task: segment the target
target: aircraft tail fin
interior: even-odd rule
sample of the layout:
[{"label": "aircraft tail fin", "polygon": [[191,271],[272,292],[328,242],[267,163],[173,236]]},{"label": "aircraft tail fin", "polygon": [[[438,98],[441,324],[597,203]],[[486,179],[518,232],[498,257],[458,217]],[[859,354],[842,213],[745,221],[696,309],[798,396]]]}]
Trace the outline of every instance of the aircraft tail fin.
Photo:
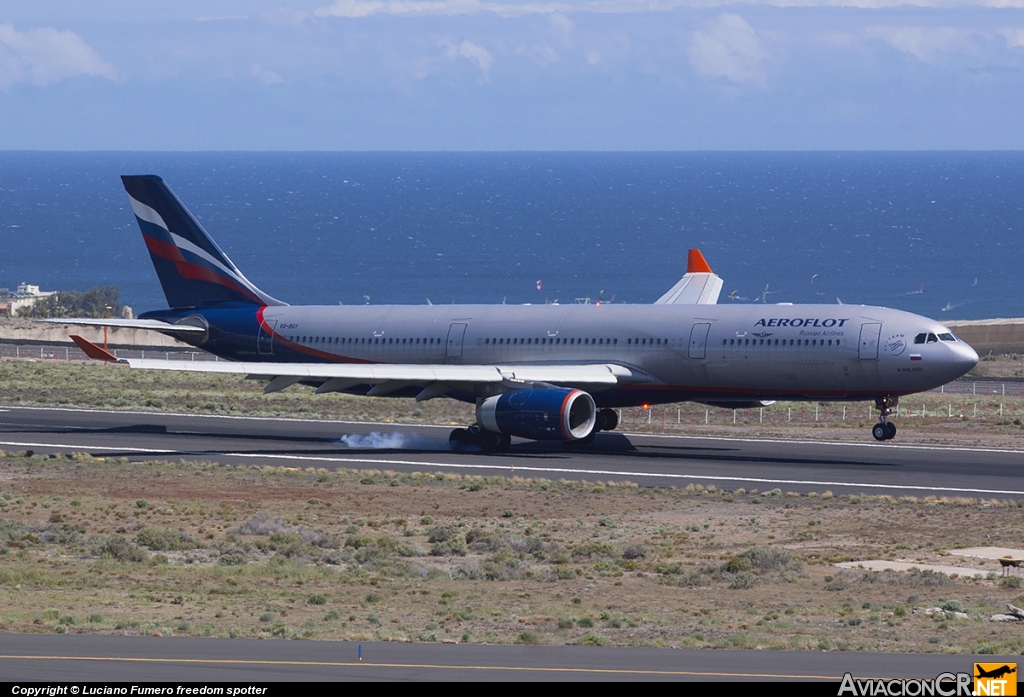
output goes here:
[{"label": "aircraft tail fin", "polygon": [[694,248],[688,250],[688,256],[687,273],[713,273],[709,265],[699,249]]},{"label": "aircraft tail fin", "polygon": [[159,176],[152,175],[122,176],[122,180],[168,302],[170,308],[186,308],[220,302],[242,302],[263,305],[282,305],[286,304],[262,292],[245,277],[211,238]]}]

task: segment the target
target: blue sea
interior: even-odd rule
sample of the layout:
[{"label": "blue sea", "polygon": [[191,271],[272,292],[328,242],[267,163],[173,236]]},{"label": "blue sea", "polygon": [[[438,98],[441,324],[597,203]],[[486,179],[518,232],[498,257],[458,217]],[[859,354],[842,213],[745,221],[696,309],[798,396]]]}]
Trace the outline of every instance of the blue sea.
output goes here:
[{"label": "blue sea", "polygon": [[83,290],[113,283],[136,313],[166,305],[118,177],[122,174],[160,174],[247,277],[267,293],[293,304],[520,303],[573,302],[579,297],[626,303],[652,303],[685,272],[687,248],[698,247],[725,284],[720,302],[883,304],[944,320],[1024,315],[1024,152],[726,153],[240,153],[0,152],[0,288],[29,282],[48,290]]}]

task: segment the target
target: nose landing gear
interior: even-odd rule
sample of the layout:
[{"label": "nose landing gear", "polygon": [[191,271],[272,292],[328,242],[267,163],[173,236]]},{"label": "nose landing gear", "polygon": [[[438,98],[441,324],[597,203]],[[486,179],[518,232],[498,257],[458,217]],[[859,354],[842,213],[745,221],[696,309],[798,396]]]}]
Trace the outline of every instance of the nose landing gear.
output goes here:
[{"label": "nose landing gear", "polygon": [[896,425],[888,421],[889,416],[898,403],[898,397],[892,396],[884,396],[876,399],[876,407],[880,413],[880,422],[872,428],[872,434],[875,439],[879,441],[889,440],[895,437],[897,430]]}]

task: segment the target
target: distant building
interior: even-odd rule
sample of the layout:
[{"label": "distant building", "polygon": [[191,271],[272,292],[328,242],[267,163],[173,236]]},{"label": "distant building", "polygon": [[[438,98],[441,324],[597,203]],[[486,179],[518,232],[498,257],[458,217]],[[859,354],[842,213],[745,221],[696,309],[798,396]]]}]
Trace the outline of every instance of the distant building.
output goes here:
[{"label": "distant building", "polygon": [[50,295],[54,295],[57,291],[41,291],[39,286],[22,282],[17,288],[16,295],[24,297],[45,297]]},{"label": "distant building", "polygon": [[39,286],[22,282],[17,287],[16,293],[14,295],[15,299],[10,300],[7,304],[7,315],[14,317],[17,316],[20,310],[30,307],[43,298],[57,294],[57,291],[41,291]]}]

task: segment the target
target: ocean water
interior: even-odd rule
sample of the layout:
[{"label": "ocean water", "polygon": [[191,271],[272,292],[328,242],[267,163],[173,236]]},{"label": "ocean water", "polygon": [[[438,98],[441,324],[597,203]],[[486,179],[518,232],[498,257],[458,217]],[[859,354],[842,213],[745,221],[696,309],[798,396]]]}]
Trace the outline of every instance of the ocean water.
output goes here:
[{"label": "ocean water", "polygon": [[267,293],[293,304],[372,304],[572,302],[585,297],[628,303],[652,303],[685,272],[686,249],[698,246],[725,284],[720,302],[856,303],[900,308],[942,320],[1024,315],[1024,153],[220,153],[72,153],[0,152],[0,288],[25,282],[59,290],[115,284],[136,313],[166,305],[119,179],[119,174],[160,174],[247,277]]}]

